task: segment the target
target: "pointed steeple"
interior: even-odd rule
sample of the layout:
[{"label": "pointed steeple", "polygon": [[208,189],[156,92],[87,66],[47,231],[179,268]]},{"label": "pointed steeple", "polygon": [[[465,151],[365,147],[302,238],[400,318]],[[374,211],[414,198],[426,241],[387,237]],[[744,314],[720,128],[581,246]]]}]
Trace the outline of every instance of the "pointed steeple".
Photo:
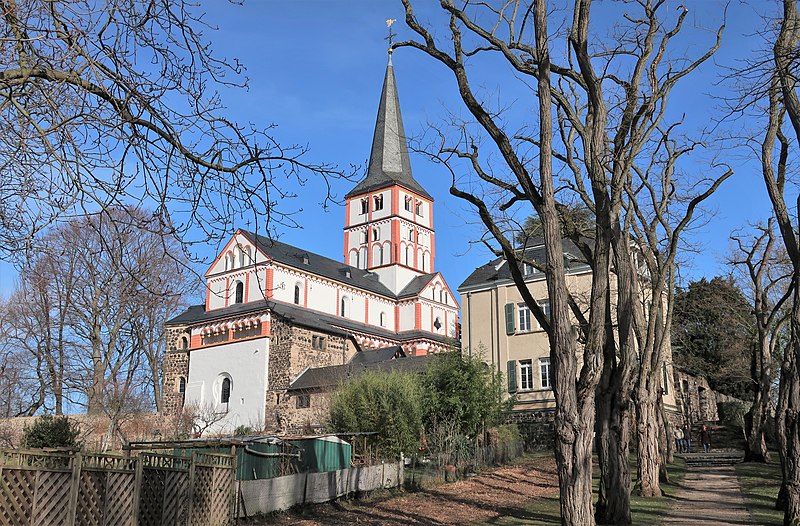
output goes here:
[{"label": "pointed steeple", "polygon": [[400,185],[423,197],[433,199],[412,176],[407,143],[403,125],[392,62],[390,53],[383,85],[369,163],[366,178],[344,197],[346,198],[395,185]]}]

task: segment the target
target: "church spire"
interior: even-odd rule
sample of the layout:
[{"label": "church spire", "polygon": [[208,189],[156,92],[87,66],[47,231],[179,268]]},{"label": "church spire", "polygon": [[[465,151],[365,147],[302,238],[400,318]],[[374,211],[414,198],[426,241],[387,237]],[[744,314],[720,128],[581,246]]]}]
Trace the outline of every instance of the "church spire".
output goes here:
[{"label": "church spire", "polygon": [[344,197],[348,198],[392,185],[400,185],[423,197],[430,199],[432,198],[413,177],[402,119],[390,52],[382,90],[366,178]]}]

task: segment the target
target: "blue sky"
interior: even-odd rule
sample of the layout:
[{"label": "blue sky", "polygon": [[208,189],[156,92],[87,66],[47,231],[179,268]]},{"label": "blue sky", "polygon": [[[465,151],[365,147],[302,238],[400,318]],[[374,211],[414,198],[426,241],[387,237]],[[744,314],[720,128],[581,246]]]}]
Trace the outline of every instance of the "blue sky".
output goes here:
[{"label": "blue sky", "polygon": [[[279,125],[275,134],[282,144],[298,143],[310,146],[309,160],[365,166],[369,153],[378,101],[386,63],[386,18],[399,19],[394,27],[399,40],[410,37],[399,0],[310,0],[285,2],[251,0],[241,7],[223,2],[207,2],[208,21],[219,26],[219,31],[207,32],[218,57],[236,57],[246,65],[251,88],[246,92],[222,92],[231,119],[264,127],[271,123]],[[700,251],[690,255],[681,272],[685,279],[724,273],[723,261],[728,249],[728,236],[732,230],[768,216],[768,201],[756,166],[742,152],[725,152],[720,154],[737,172],[706,206],[714,213],[689,239]],[[449,174],[418,155],[412,154],[413,175],[435,197],[436,270],[441,271],[454,290],[474,268],[493,258],[485,248],[467,243],[481,234],[473,212],[449,194]],[[454,82],[439,65],[412,49],[399,49],[393,58],[406,132],[411,137],[423,133],[428,123],[440,122],[447,111],[461,111]],[[321,184],[310,178],[291,207],[303,209],[296,218],[305,228],[281,231],[281,240],[336,259],[342,260],[344,206],[321,210]],[[725,94],[714,64],[709,64],[673,94],[670,102],[674,112],[685,113],[689,122],[710,123],[716,116],[714,95]],[[756,46],[757,39],[751,35],[763,24],[755,10],[774,6],[757,2],[752,5],[730,5],[725,43],[715,59],[717,64],[734,66]],[[679,43],[679,48],[695,54],[710,35],[707,29],[719,22],[722,3],[710,0],[687,3],[693,9],[687,19],[689,37]],[[481,87],[487,94],[507,95],[519,105],[518,93],[493,80],[492,70],[485,70]],[[4,263],[0,267],[0,294],[10,293],[16,273]],[[341,198],[356,182],[336,181],[332,190]],[[212,258],[217,247],[207,247],[199,255]],[[600,18],[609,6],[601,1],[595,8]],[[687,168],[705,173],[706,164]],[[420,15],[423,20],[430,15],[423,10]],[[424,2],[426,10],[435,4]]]}]

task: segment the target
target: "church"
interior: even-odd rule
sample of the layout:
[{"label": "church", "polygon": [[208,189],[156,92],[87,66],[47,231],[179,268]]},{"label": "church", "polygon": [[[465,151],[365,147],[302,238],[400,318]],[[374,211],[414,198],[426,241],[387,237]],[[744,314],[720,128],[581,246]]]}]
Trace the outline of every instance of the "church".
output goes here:
[{"label": "church", "polygon": [[435,271],[435,239],[432,196],[413,178],[390,54],[385,75],[366,177],[346,194],[342,262],[241,229],[236,231],[205,274],[206,299],[166,323],[167,347],[164,371],[164,409],[172,413],[187,405],[215,417],[210,432],[231,432],[238,426],[272,430],[295,429],[310,422],[311,414],[320,419],[327,408],[327,398],[291,388],[303,374],[320,368],[372,361],[372,355],[390,358],[423,356],[456,348],[459,335],[459,306],[441,274]]}]

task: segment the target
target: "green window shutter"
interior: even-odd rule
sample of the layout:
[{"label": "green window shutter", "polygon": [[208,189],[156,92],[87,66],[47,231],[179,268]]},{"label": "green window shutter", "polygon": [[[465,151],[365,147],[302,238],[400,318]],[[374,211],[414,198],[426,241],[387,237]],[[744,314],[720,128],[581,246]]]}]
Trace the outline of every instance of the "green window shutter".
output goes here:
[{"label": "green window shutter", "polygon": [[508,360],[507,365],[508,393],[515,393],[517,390],[517,369],[515,360]]},{"label": "green window shutter", "polygon": [[505,311],[506,335],[513,335],[515,332],[515,305],[512,303],[506,303],[505,306]]}]

